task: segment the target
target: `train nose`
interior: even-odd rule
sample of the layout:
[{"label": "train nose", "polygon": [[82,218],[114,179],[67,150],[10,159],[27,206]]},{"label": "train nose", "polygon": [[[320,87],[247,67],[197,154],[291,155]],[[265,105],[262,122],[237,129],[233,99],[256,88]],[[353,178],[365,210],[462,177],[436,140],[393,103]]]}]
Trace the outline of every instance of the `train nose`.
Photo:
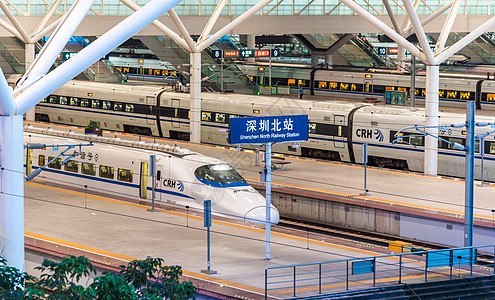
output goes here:
[{"label": "train nose", "polygon": [[[264,206],[260,206],[252,209],[247,212],[244,217],[244,220],[247,221],[255,223],[265,224],[266,222],[266,207]],[[280,215],[279,217],[279,212],[276,208],[272,206],[270,210],[270,223],[273,225],[278,223],[279,221]]]}]

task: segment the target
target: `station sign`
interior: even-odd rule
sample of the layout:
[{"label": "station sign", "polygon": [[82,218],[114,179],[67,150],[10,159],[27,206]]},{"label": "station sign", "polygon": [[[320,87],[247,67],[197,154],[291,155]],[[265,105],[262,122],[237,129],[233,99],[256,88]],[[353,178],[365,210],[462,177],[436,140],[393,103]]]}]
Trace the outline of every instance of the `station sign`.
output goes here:
[{"label": "station sign", "polygon": [[216,59],[224,57],[225,58],[239,58],[262,57],[279,57],[282,52],[278,49],[268,49],[264,50],[248,49],[242,50],[230,50],[226,51],[222,50],[212,50],[211,56]]},{"label": "station sign", "polygon": [[270,142],[275,143],[279,142],[302,141],[306,141],[308,138],[308,115],[288,115],[286,116],[247,117],[231,118],[229,122],[229,135],[228,139],[230,144],[258,144]]}]

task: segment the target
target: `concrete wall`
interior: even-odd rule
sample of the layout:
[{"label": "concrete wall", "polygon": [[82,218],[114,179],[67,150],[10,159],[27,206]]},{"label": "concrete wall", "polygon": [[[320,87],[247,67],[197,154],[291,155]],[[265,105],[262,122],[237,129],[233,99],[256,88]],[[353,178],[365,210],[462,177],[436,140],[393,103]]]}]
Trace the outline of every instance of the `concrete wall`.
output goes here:
[{"label": "concrete wall", "polygon": [[[337,225],[362,230],[379,232],[398,236],[400,233],[400,213],[359,206],[339,203],[326,200],[280,193],[272,191],[272,204],[278,208],[282,216],[290,218],[325,224]],[[259,191],[264,194],[263,190]]]},{"label": "concrete wall", "polygon": [[[398,237],[403,237],[458,247],[463,247],[464,224],[447,220],[437,219],[367,207],[347,204],[327,200],[272,191],[272,204],[278,208],[282,217],[314,222],[322,224],[336,225],[354,229],[370,231],[394,235]],[[474,226],[474,245],[484,245],[495,244],[495,224],[493,228]],[[265,190],[259,190],[263,195]]]}]

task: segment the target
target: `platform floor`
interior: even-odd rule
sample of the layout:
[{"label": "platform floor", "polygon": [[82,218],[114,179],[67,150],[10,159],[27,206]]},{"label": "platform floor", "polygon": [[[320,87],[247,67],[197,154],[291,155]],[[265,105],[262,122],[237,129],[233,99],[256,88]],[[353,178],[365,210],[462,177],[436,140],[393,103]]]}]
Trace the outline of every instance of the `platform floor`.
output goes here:
[{"label": "platform floor", "polygon": [[[273,231],[271,237],[270,260],[266,260],[266,235],[264,229],[247,223],[214,220],[211,229],[211,250],[210,269],[218,272],[209,276],[200,272],[207,269],[207,234],[201,217],[181,212],[162,211],[158,212],[149,212],[145,206],[110,199],[62,189],[34,182],[25,184],[25,230],[27,235],[43,236],[48,240],[60,240],[70,246],[94,252],[110,253],[113,258],[122,259],[123,263],[130,258],[143,259],[149,256],[163,258],[167,265],[181,265],[185,275],[204,280],[223,286],[229,286],[254,293],[253,299],[261,299],[264,293],[264,271],[266,267],[316,262],[358,257],[373,256],[392,253],[384,248],[370,249],[363,247],[353,247],[353,243],[342,241],[337,243],[315,239],[311,236],[299,236]],[[284,298],[288,295],[282,293],[276,296]]]}]

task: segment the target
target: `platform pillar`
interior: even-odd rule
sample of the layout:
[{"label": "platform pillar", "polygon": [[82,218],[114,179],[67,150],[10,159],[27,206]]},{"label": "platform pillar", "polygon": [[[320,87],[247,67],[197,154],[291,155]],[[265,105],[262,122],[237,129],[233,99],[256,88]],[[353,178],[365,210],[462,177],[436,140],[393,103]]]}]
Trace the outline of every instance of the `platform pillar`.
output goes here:
[{"label": "platform pillar", "polygon": [[190,54],[190,72],[191,76],[190,85],[190,141],[194,143],[200,143],[201,139],[201,52],[194,52]]},{"label": "platform pillar", "polygon": [[17,115],[15,116],[0,116],[0,203],[0,250],[3,256],[7,261],[8,265],[16,268],[23,272],[24,270],[24,188],[23,157],[23,115]]},{"label": "platform pillar", "polygon": [[319,64],[319,53],[311,53],[311,67],[314,67]]},{"label": "platform pillar", "polygon": [[[439,110],[439,65],[426,66],[426,91],[425,108],[426,126],[438,126],[439,122],[439,118],[438,114]],[[437,168],[438,140],[431,136],[426,136],[425,139],[424,166],[424,173],[428,175],[437,176]],[[427,128],[426,131],[433,136],[438,136],[438,128]]]},{"label": "platform pillar", "polygon": [[[255,49],[255,35],[247,35],[247,49]],[[249,57],[251,58],[247,58],[247,62],[254,63],[255,61],[255,57]]]},{"label": "platform pillar", "polygon": [[333,54],[326,54],[325,57],[325,61],[327,66],[329,67],[333,65]]},{"label": "platform pillar", "polygon": [[398,47],[397,62],[397,71],[402,73],[403,72],[405,71],[406,55],[406,50],[404,47],[400,46]]}]

